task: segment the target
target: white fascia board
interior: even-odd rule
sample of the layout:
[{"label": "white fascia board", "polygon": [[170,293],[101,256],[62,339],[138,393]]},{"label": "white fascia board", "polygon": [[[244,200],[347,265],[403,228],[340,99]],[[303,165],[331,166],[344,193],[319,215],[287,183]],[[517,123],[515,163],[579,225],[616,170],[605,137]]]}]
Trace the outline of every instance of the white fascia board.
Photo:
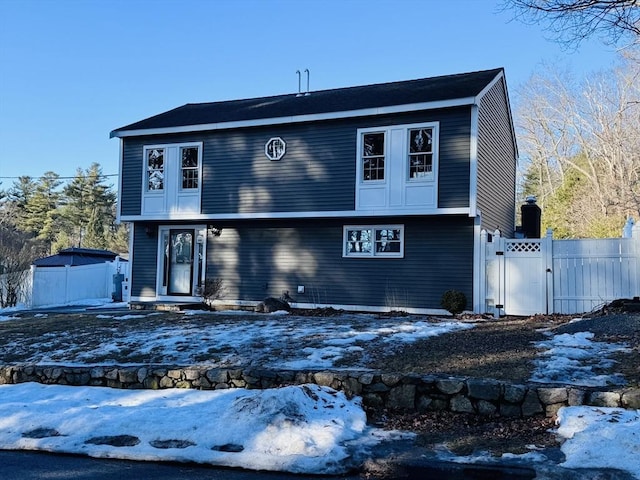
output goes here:
[{"label": "white fascia board", "polygon": [[478,179],[478,140],[479,118],[479,109],[477,105],[472,105],[471,110],[470,147],[469,157],[470,161],[469,166],[470,171],[469,186],[469,216],[475,217],[477,213],[477,201]]},{"label": "white fascia board", "polygon": [[295,212],[263,212],[249,213],[215,214],[206,215],[202,214],[191,214],[179,213],[160,215],[128,215],[122,216],[121,220],[130,222],[141,221],[169,221],[202,222],[225,220],[277,219],[337,218],[381,217],[400,216],[411,216],[458,215],[470,215],[469,207],[443,208],[428,210],[391,210],[341,211]]},{"label": "white fascia board", "polygon": [[372,116],[401,113],[441,108],[446,108],[467,105],[472,105],[476,100],[475,96],[457,99],[384,107],[380,107],[349,111],[344,111],[292,116],[217,123],[147,129],[114,131],[110,136],[120,138],[136,136],[169,134],[242,128],[308,122],[357,117]]}]

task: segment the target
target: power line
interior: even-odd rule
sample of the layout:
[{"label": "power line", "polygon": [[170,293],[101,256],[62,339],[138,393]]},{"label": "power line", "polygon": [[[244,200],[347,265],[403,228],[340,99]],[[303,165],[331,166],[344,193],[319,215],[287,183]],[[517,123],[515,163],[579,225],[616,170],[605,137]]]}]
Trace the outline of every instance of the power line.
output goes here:
[{"label": "power line", "polygon": [[[25,175],[21,176],[0,176],[0,180],[3,179],[18,179],[23,177],[36,178],[42,178],[43,176],[38,177],[34,177],[29,175]],[[59,179],[74,179],[77,177],[75,176],[60,176],[56,178]],[[116,177],[120,175],[118,174],[108,174],[104,175],[103,173],[102,177]]]}]

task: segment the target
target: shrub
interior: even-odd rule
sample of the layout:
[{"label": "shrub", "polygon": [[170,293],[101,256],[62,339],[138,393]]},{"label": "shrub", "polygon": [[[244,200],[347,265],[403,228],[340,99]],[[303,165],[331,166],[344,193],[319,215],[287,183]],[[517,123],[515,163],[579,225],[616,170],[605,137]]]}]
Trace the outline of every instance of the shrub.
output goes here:
[{"label": "shrub", "polygon": [[204,284],[203,296],[209,305],[215,300],[220,299],[224,296],[225,290],[222,279],[218,278],[206,278]]},{"label": "shrub", "polygon": [[446,290],[442,296],[441,301],[441,306],[448,311],[453,315],[456,315],[464,311],[467,305],[467,301],[466,296],[462,292],[455,290]]}]

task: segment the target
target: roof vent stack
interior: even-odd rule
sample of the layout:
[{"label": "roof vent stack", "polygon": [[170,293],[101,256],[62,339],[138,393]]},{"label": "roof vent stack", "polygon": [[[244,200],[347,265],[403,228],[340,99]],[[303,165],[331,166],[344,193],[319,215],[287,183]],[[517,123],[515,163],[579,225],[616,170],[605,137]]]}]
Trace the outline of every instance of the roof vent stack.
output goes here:
[{"label": "roof vent stack", "polygon": [[303,96],[307,96],[310,94],[309,89],[310,77],[310,73],[309,69],[305,69],[304,72],[307,76],[307,80],[306,91],[303,93],[301,89],[301,74],[300,70],[296,70],[296,73],[298,77],[298,92],[296,96],[299,97],[305,95]]},{"label": "roof vent stack", "polygon": [[305,96],[307,96],[310,94],[309,89],[310,77],[310,73],[309,69],[305,69],[304,71],[307,75],[307,86]]},{"label": "roof vent stack", "polygon": [[300,70],[296,70],[296,73],[298,77],[298,92],[296,96],[298,97],[302,96],[301,89],[301,74]]}]

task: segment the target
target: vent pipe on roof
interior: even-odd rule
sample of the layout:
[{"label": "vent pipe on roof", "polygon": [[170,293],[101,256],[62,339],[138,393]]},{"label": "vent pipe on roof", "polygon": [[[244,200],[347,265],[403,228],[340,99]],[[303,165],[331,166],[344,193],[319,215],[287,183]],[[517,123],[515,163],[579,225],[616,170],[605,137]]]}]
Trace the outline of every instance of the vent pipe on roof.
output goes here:
[{"label": "vent pipe on roof", "polygon": [[309,95],[310,94],[309,89],[310,76],[310,72],[309,69],[305,69],[304,71],[307,75],[307,87],[305,95]]},{"label": "vent pipe on roof", "polygon": [[298,77],[298,92],[296,96],[299,97],[304,95],[306,96],[310,94],[309,89],[310,76],[310,72],[309,69],[305,69],[304,72],[307,76],[307,84],[306,91],[303,95],[301,88],[301,74],[300,70],[296,70],[296,73]]}]

